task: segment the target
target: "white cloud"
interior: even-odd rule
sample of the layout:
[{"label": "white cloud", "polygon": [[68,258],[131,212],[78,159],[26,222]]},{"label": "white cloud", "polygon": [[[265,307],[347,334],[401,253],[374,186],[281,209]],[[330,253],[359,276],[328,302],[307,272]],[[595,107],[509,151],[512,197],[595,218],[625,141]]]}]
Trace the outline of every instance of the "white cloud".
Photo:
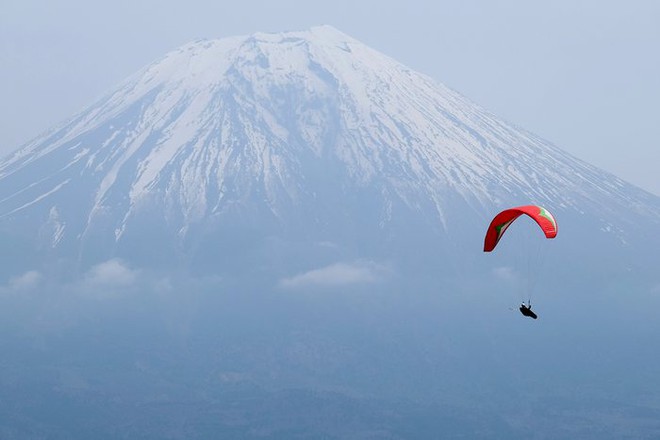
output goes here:
[{"label": "white cloud", "polygon": [[42,283],[43,276],[38,270],[31,270],[19,275],[15,276],[9,279],[6,285],[0,285],[0,296],[10,296],[14,295],[27,296],[35,292],[36,288]]},{"label": "white cloud", "polygon": [[112,259],[92,267],[87,273],[84,278],[84,284],[88,287],[110,288],[117,287],[126,287],[132,285],[136,282],[139,272],[130,268],[118,259]]},{"label": "white cloud", "polygon": [[354,284],[364,284],[377,282],[384,277],[386,271],[383,266],[373,262],[359,261],[351,263],[337,263],[320,268],[311,270],[291,277],[280,280],[279,286],[288,289],[297,289],[309,287],[327,287],[342,286]]},{"label": "white cloud", "polygon": [[41,273],[35,270],[31,270],[19,276],[11,278],[9,281],[9,288],[13,290],[18,290],[22,291],[29,290],[34,288],[38,285],[42,278]]},{"label": "white cloud", "polygon": [[90,298],[105,299],[118,298],[134,292],[140,281],[140,271],[129,267],[126,263],[119,259],[112,259],[96,265],[89,269],[79,280],[74,283],[72,287],[79,295]]}]

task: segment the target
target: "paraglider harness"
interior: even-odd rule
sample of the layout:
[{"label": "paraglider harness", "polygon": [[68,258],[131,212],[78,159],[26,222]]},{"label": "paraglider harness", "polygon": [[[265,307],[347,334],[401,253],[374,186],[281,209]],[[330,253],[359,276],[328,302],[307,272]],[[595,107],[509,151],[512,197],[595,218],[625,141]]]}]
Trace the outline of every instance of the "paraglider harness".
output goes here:
[{"label": "paraglider harness", "polygon": [[538,317],[531,309],[531,302],[528,302],[527,306],[524,302],[523,302],[519,308],[520,311],[524,316],[534,318],[532,319],[537,319]]}]

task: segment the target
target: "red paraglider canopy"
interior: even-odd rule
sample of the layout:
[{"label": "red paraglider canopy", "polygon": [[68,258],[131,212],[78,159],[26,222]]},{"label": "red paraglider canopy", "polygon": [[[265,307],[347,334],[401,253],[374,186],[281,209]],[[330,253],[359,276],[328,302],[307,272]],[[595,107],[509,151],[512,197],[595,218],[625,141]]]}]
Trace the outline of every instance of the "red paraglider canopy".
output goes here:
[{"label": "red paraglider canopy", "polygon": [[485,237],[484,246],[484,252],[489,252],[494,249],[508,227],[519,217],[524,214],[532,218],[541,228],[548,239],[555,238],[557,234],[557,224],[552,214],[542,207],[534,205],[526,205],[505,210],[496,215],[490,224]]}]

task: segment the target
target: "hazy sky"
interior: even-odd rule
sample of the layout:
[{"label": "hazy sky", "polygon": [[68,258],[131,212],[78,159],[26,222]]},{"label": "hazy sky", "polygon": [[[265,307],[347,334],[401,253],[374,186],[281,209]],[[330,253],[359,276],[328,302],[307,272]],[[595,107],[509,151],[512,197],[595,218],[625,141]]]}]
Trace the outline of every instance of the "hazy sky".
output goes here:
[{"label": "hazy sky", "polygon": [[660,1],[558,0],[547,2],[524,0],[455,0],[451,2],[411,0],[336,0],[332,1],[256,0],[224,1],[210,0],[118,0],[99,2],[91,0],[0,0],[0,115],[3,121],[0,133],[0,154],[5,154],[88,105],[133,72],[189,40],[264,32],[305,29],[318,24],[329,24],[413,68],[457,90],[499,116],[543,137],[579,157],[660,196]]}]

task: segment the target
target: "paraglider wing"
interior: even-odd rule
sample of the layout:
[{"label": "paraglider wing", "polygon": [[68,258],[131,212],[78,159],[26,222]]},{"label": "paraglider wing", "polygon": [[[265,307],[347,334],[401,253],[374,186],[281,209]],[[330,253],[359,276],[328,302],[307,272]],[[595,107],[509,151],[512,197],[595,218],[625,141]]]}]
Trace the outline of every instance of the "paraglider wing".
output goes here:
[{"label": "paraglider wing", "polygon": [[484,246],[484,252],[489,252],[494,249],[508,227],[519,217],[524,214],[532,218],[540,227],[548,240],[557,236],[557,224],[551,213],[542,207],[534,205],[527,205],[505,210],[496,215],[490,224],[485,237]]}]

